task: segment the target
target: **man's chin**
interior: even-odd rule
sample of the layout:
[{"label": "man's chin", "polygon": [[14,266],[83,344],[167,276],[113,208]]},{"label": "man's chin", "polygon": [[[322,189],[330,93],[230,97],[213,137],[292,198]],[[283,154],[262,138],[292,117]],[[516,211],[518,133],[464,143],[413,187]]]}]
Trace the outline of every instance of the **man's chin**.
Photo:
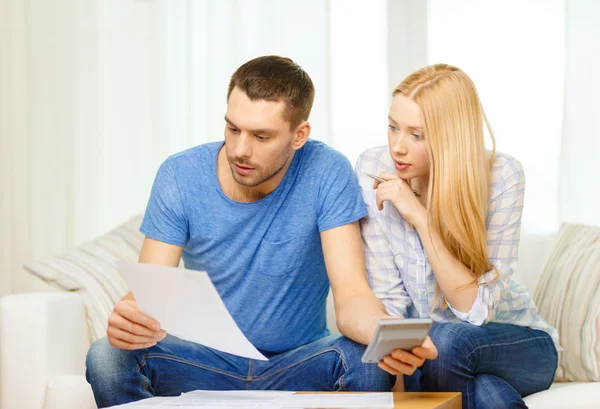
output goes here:
[{"label": "man's chin", "polygon": [[233,171],[233,177],[236,182],[237,183],[243,186],[250,188],[255,187],[261,184],[262,182],[258,180],[254,177],[245,176],[237,174],[234,169]]}]

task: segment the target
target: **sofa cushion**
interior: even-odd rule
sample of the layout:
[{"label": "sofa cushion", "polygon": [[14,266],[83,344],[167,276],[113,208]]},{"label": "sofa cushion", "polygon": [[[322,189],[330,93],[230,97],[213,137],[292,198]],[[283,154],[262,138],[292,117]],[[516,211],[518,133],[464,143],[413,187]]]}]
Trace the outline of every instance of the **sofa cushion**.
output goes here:
[{"label": "sofa cushion", "polygon": [[600,381],[600,239],[600,227],[596,227],[572,224],[564,224],[559,232],[556,244],[538,284],[534,297],[540,313],[546,320],[558,330],[561,344],[564,350],[561,355],[556,377],[556,381]]},{"label": "sofa cushion", "polygon": [[558,232],[546,234],[521,234],[519,242],[518,255],[518,265],[512,277],[510,277],[525,285],[531,294],[534,293],[545,266],[546,265],[556,241]]},{"label": "sofa cushion", "polygon": [[112,311],[114,304],[118,301],[129,291],[114,261],[121,260],[133,262],[137,262],[144,236],[139,232],[142,216],[138,215],[108,233],[65,254],[45,259],[24,265],[25,270],[38,277],[53,286],[63,290],[78,292],[84,300],[90,343],[106,334],[107,321]]},{"label": "sofa cushion", "polygon": [[600,383],[594,382],[588,382],[586,383],[556,383],[552,385],[551,389],[528,396],[524,400],[529,409],[596,409],[600,408]]}]

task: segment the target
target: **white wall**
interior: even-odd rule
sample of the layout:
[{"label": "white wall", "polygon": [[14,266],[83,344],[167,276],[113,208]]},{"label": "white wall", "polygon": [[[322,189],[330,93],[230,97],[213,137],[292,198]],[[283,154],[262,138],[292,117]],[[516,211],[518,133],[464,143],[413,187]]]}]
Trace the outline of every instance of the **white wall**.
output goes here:
[{"label": "white wall", "polygon": [[305,0],[301,2],[290,0],[209,0],[190,2],[191,40],[191,115],[193,142],[198,143],[206,138],[211,141],[223,139],[224,125],[223,117],[226,109],[226,93],[229,80],[235,69],[250,59],[263,55],[279,55],[291,58],[309,74],[316,89],[316,97],[310,120],[312,127],[311,137],[327,142],[331,141],[329,75],[330,52],[329,37],[329,2],[320,0]]},{"label": "white wall", "polygon": [[600,149],[600,82],[598,75],[600,71],[600,2],[593,0],[568,0],[567,3],[566,58],[565,108],[562,141],[560,183],[560,215],[562,220],[566,221],[600,226],[600,169],[599,165]]},{"label": "white wall", "polygon": [[[387,91],[388,104],[391,104],[393,90],[402,80],[413,72],[427,65],[428,61],[428,2],[421,0],[387,0],[387,42],[388,92]],[[385,114],[387,118],[387,108]]]},{"label": "white wall", "polygon": [[374,146],[387,144],[387,116],[393,88],[407,75],[426,64],[427,60],[427,2],[420,0],[331,0],[331,96],[332,146],[344,153],[354,165],[361,152]]},{"label": "white wall", "polygon": [[387,106],[388,83],[387,54],[386,2],[381,0],[334,0],[331,4],[331,92],[332,146],[344,153],[354,165],[360,153],[370,147],[386,143]]},{"label": "white wall", "polygon": [[465,0],[428,0],[428,63],[444,62],[455,65],[464,70],[475,82],[496,138],[498,150],[516,157],[523,165],[527,180],[522,231],[528,233],[545,233],[557,230],[559,225],[558,202],[559,155],[560,151],[563,107],[565,0],[507,0],[500,2]]},{"label": "white wall", "polygon": [[316,85],[317,99],[312,113],[313,137],[330,142],[329,82],[329,3],[321,1],[231,0],[178,1],[158,0],[112,0],[92,1],[0,0],[0,295],[43,288],[40,282],[32,278],[20,268],[26,262],[63,252],[108,230],[145,208],[153,178],[160,163],[170,154],[203,142],[222,139],[227,86],[230,76],[237,67],[249,59],[264,54],[281,54],[292,58],[307,70]]},{"label": "white wall", "polygon": [[1,0],[0,5],[0,137],[1,144],[0,227],[0,294],[42,288],[21,269],[23,263],[42,257],[62,252],[111,228],[144,208],[157,166],[167,153],[190,145],[189,110],[184,109],[188,97],[186,89],[187,64],[166,64],[187,58],[186,49],[179,46],[187,40],[186,34],[170,29],[181,17],[180,3],[162,1],[104,0],[100,2],[81,2],[77,0],[61,0],[50,2],[35,0],[28,2]]}]

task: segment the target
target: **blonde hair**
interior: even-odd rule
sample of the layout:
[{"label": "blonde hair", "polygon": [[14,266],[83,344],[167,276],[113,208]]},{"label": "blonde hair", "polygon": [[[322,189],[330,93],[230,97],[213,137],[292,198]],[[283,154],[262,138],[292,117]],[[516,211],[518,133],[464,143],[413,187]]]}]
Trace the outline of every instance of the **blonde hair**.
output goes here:
[{"label": "blonde hair", "polygon": [[[480,276],[492,268],[487,252],[486,227],[489,182],[491,166],[495,158],[495,140],[473,82],[464,72],[457,68],[446,64],[437,64],[425,67],[410,75],[395,88],[393,95],[400,93],[415,102],[420,108],[424,135],[428,148],[430,171],[427,205],[429,225],[438,229],[445,245],[453,256],[469,268],[474,278],[471,285],[475,284]],[[492,141],[492,155],[485,149],[484,123],[488,130]]]}]

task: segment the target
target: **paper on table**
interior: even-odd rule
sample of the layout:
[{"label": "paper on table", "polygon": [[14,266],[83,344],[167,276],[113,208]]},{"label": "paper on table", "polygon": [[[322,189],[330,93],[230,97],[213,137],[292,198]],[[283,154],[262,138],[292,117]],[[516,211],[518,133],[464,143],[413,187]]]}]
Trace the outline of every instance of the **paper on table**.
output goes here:
[{"label": "paper on table", "polygon": [[263,409],[266,407],[273,407],[280,408],[279,404],[281,400],[292,396],[296,392],[274,391],[249,391],[245,390],[229,391],[211,391],[197,390],[191,392],[185,393],[169,402],[166,403],[162,406],[198,407],[205,408],[208,406],[222,407],[233,407],[240,408],[255,407]]},{"label": "paper on table", "polygon": [[198,390],[189,393],[185,393],[178,397],[168,398],[152,398],[120,406],[117,408],[126,408],[133,407],[141,409],[148,409],[176,407],[184,408],[221,409],[238,409],[242,407],[248,408],[265,409],[319,408],[368,408],[372,409],[379,408],[393,408],[393,393],[362,393],[344,394],[340,393],[314,394],[297,394],[293,392],[271,391],[206,391]]},{"label": "paper on table", "polygon": [[282,409],[276,402],[281,399],[292,395],[296,392],[268,391],[248,391],[244,390],[234,391],[211,391],[198,390],[186,393],[176,397],[158,397],[150,398],[127,404],[110,408],[112,409],[133,407],[137,409],[147,409],[177,407],[180,408],[196,408],[209,409],[213,408],[222,409],[236,409],[254,407],[257,409]]},{"label": "paper on table", "polygon": [[285,409],[298,408],[326,408],[330,409],[339,408],[394,408],[393,393],[389,392],[379,392],[377,393],[348,393],[308,394],[295,394],[291,396],[285,397],[277,402],[278,406]]},{"label": "paper on table", "polygon": [[142,311],[158,320],[165,331],[184,340],[195,342],[220,351],[244,357],[262,360],[267,360],[251,343],[241,331],[226,308],[206,272],[202,272],[178,268],[118,261],[118,267]]},{"label": "paper on table", "polygon": [[152,397],[154,398],[149,398],[129,403],[113,406],[110,407],[110,409],[134,408],[137,409],[153,409],[159,407],[163,407],[163,405],[173,400],[173,397]]}]

